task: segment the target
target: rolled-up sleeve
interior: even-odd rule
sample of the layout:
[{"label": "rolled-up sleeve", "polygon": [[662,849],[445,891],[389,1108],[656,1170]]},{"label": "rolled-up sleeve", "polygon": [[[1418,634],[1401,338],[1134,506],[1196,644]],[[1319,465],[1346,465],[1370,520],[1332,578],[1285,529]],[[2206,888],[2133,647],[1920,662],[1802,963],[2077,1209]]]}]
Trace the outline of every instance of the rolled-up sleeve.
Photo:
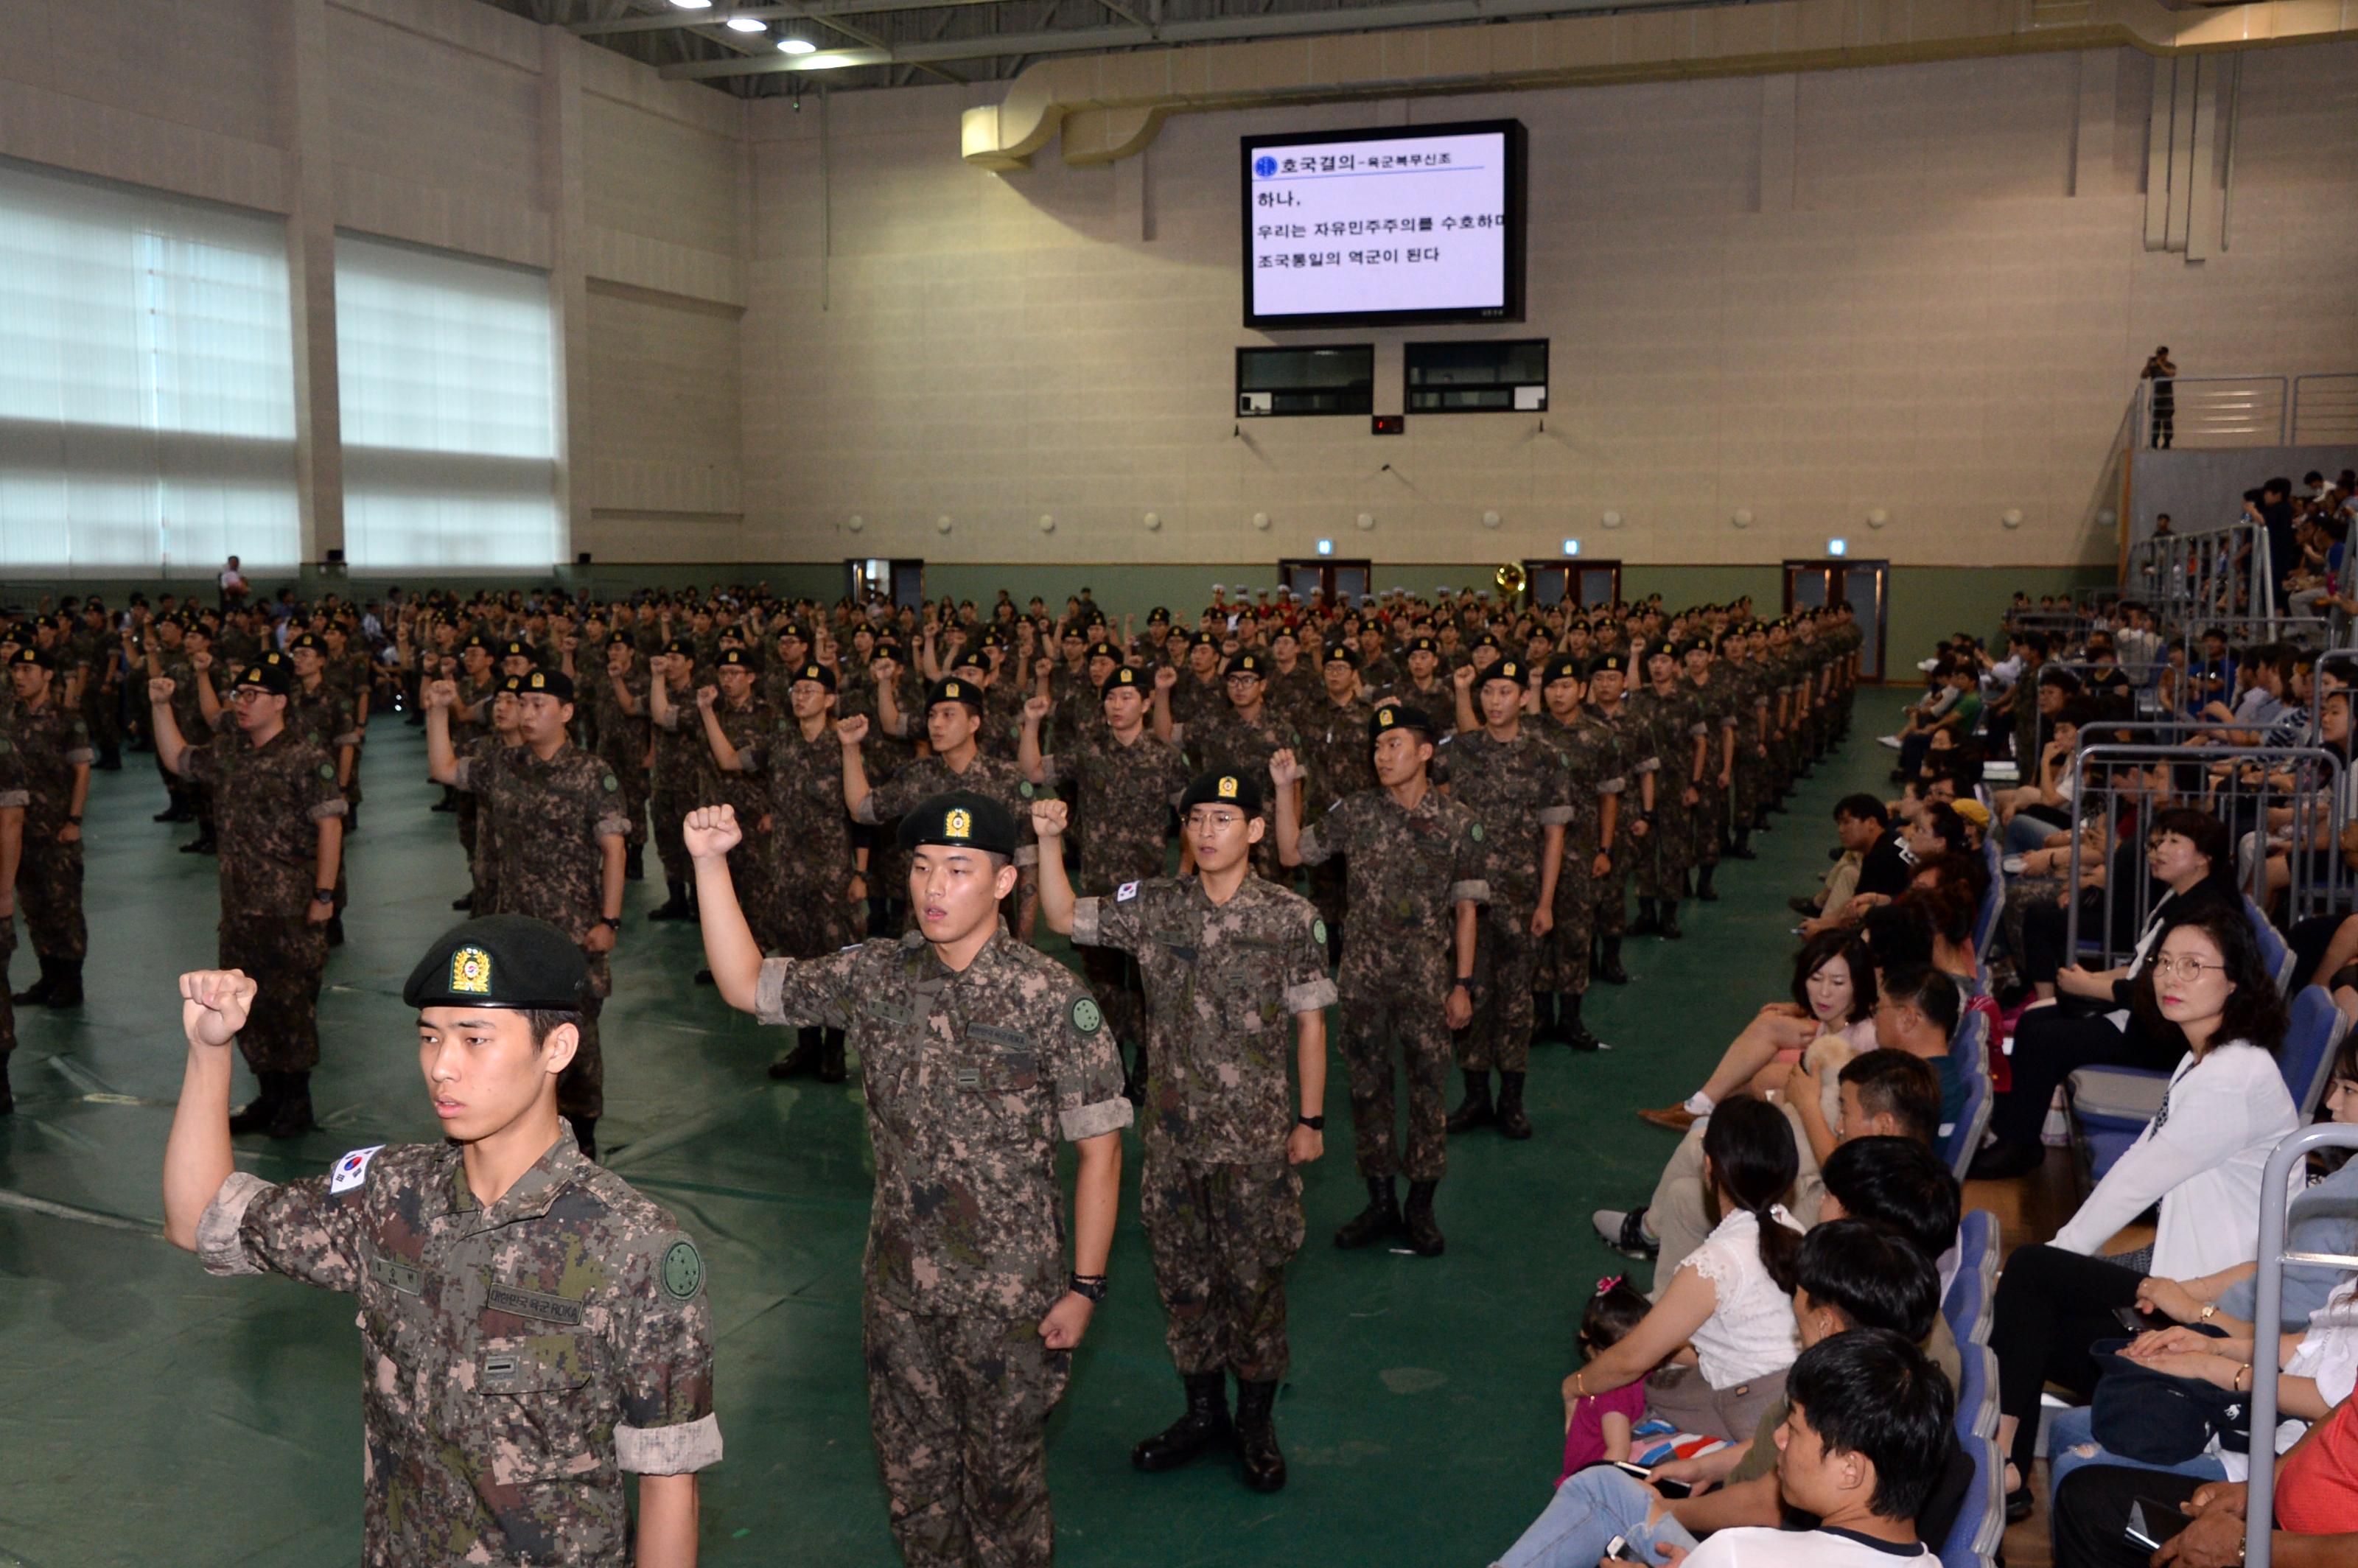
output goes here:
[{"label": "rolled-up sleeve", "polygon": [[[1086,991],[1077,989],[1055,1002],[1056,1021],[1046,1030],[1060,1132],[1069,1142],[1120,1130],[1133,1122],[1133,1108],[1122,1092],[1124,1070],[1111,1033],[1102,1025],[1102,1015]],[[1085,1032],[1080,1024],[1095,1018],[1096,1025]]]},{"label": "rolled-up sleeve", "polygon": [[1627,779],[1618,775],[1600,782],[1595,787],[1599,795],[1612,795],[1625,792],[1627,787]]},{"label": "rolled-up sleeve", "polygon": [[863,950],[854,946],[824,958],[806,959],[773,957],[763,959],[757,979],[754,1015],[763,1024],[793,1023],[847,1029],[851,1027],[851,963]]},{"label": "rolled-up sleeve", "polygon": [[270,1189],[270,1184],[249,1173],[234,1171],[224,1182],[198,1220],[196,1253],[206,1272],[222,1277],[266,1273],[270,1270],[248,1250],[242,1233],[245,1214],[257,1197]]},{"label": "rolled-up sleeve", "polygon": [[1569,825],[1574,817],[1574,809],[1568,804],[1541,807],[1537,816],[1538,823],[1542,827]]},{"label": "rolled-up sleeve", "polygon": [[[620,1415],[613,1433],[617,1467],[643,1475],[679,1475],[699,1470],[720,1461],[724,1451],[714,1409],[713,1342],[702,1260],[684,1235],[658,1230],[635,1247],[612,1320],[611,1350],[623,1373]],[[683,1257],[694,1265],[692,1277],[670,1266]]]},{"label": "rolled-up sleeve", "polygon": [[1453,881],[1448,895],[1453,903],[1488,903],[1492,898],[1487,880],[1474,878]]}]

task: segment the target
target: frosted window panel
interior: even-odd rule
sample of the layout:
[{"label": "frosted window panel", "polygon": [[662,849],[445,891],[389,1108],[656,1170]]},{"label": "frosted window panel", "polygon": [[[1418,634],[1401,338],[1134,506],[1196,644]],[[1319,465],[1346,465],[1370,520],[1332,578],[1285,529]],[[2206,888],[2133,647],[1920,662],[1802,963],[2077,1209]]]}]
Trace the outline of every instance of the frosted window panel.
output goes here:
[{"label": "frosted window panel", "polygon": [[556,495],[558,455],[552,306],[545,275],[346,235],[337,243],[339,380],[345,454],[346,557],[354,568],[547,568],[564,548]]},{"label": "frosted window panel", "polygon": [[54,571],[209,575],[232,550],[259,568],[292,565],[299,555],[290,302],[285,231],[277,221],[0,162],[0,564]]}]

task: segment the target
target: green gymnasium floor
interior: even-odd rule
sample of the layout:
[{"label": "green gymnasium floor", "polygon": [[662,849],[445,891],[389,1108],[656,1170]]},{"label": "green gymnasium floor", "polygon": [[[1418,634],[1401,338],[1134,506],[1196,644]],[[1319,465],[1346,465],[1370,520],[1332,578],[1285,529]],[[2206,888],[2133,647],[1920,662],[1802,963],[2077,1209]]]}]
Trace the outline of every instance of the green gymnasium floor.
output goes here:
[{"label": "green gymnasium floor", "polygon": [[[1643,1201],[1672,1142],[1629,1114],[1691,1091],[1744,1019],[1784,989],[1790,896],[1825,869],[1832,801],[1853,788],[1884,788],[1868,694],[1852,742],[1805,784],[1753,861],[1724,867],[1720,903],[1687,906],[1685,941],[1629,943],[1630,986],[1593,991],[1590,1017],[1615,1051],[1587,1058],[1551,1046],[1531,1076],[1536,1140],[1515,1145],[1487,1132],[1456,1141],[1438,1210],[1450,1244],[1444,1259],[1336,1251],[1327,1237],[1360,1204],[1339,1062],[1332,1072],[1328,1155],[1306,1174],[1310,1238],[1293,1271],[1293,1368],[1278,1409],[1292,1484],[1274,1498],[1248,1494],[1218,1461],[1154,1478],[1132,1471],[1128,1449],[1178,1411],[1130,1180],[1107,1303],[1097,1317],[1050,1434],[1051,1469],[1063,1563],[1434,1565],[1488,1562],[1543,1505],[1561,1454],[1561,1399],[1580,1307],[1597,1278],[1625,1266],[1593,1238],[1588,1212]],[[173,977],[213,961],[213,864],[172,849],[193,831],[150,824],[163,799],[146,753],[94,782],[89,815],[90,1000],[77,1014],[20,1014],[16,1113],[0,1131],[0,1565],[331,1565],[360,1560],[361,1466],[357,1340],[347,1302],[285,1281],[214,1281],[158,1238],[160,1157],[182,1059]],[[699,962],[694,928],[644,923],[661,884],[634,883],[606,1023],[610,1164],[675,1210],[709,1262],[727,1461],[705,1475],[703,1561],[712,1564],[887,1565],[896,1563],[870,1444],[858,1339],[858,1270],[871,1178],[857,1089],[772,1085],[763,1069],[782,1043],[689,982]],[[270,1179],[316,1174],[350,1147],[433,1137],[398,985],[467,882],[450,817],[429,814],[420,730],[378,723],[362,832],[351,843],[350,940],[330,964],[318,1131],[287,1147],[246,1141],[238,1162]]]}]

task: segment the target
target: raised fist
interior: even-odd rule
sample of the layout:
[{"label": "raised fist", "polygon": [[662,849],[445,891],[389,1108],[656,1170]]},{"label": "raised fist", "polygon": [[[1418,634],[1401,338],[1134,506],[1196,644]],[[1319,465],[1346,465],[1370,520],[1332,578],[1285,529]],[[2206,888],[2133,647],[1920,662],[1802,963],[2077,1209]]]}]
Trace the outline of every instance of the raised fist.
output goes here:
[{"label": "raised fist", "polygon": [[881,686],[892,684],[897,677],[899,667],[895,661],[886,657],[872,662],[871,671],[872,678]]},{"label": "raised fist", "polygon": [[157,677],[149,679],[147,686],[147,694],[151,705],[160,706],[168,704],[176,689],[176,682],[169,678]]},{"label": "raised fist", "polygon": [[1051,675],[1055,667],[1055,662],[1052,659],[1044,656],[1035,660],[1033,667],[1035,676],[1045,676]]},{"label": "raised fist", "polygon": [[193,669],[200,674],[207,672],[213,666],[213,655],[208,651],[200,651],[190,654],[190,663]]},{"label": "raised fist", "polygon": [[1282,789],[1300,781],[1306,776],[1306,771],[1291,749],[1280,749],[1271,755],[1270,765],[1270,774],[1272,784]]},{"label": "raised fist", "polygon": [[222,1048],[232,1044],[246,1021],[259,984],[240,970],[195,970],[181,975],[178,981],[184,1033],[190,1044]]},{"label": "raised fist", "polygon": [[1031,806],[1031,816],[1036,837],[1043,841],[1059,838],[1068,826],[1069,804],[1060,799],[1035,799]]},{"label": "raised fist", "polygon": [[1469,665],[1457,668],[1453,672],[1452,680],[1457,690],[1461,692],[1471,692],[1477,672],[1474,666]]},{"label": "raised fist", "polygon": [[858,747],[870,733],[871,722],[866,715],[856,715],[838,721],[836,727],[839,742],[846,748]]},{"label": "raised fist", "polygon": [[1154,679],[1156,689],[1161,692],[1167,692],[1176,686],[1178,678],[1178,672],[1176,667],[1165,665],[1158,668]]},{"label": "raised fist", "polygon": [[1047,717],[1053,707],[1051,700],[1046,697],[1036,694],[1026,700],[1023,709],[1023,717],[1027,722],[1035,723]]},{"label": "raised fist", "polygon": [[725,856],[741,842],[743,835],[732,806],[723,805],[695,807],[684,818],[683,832],[685,845],[692,859],[704,860]]},{"label": "raised fist", "polygon": [[716,686],[706,685],[698,687],[695,694],[695,699],[698,708],[708,710],[713,707],[719,694]]},{"label": "raised fist", "polygon": [[458,693],[455,682],[446,679],[430,682],[423,695],[424,704],[428,712],[438,709],[447,710],[456,706],[458,699]]}]

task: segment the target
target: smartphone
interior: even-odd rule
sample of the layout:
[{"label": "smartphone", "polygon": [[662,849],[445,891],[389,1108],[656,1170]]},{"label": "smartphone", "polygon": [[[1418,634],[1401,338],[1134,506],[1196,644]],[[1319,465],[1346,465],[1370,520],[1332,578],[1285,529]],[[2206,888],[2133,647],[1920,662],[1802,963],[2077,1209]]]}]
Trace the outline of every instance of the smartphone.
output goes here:
[{"label": "smartphone", "polygon": [[1682,1500],[1691,1496],[1693,1488],[1690,1483],[1667,1479],[1656,1480],[1648,1467],[1628,1461],[1612,1462],[1617,1468],[1651,1486],[1666,1499]]},{"label": "smartphone", "polygon": [[1617,1534],[1608,1542],[1605,1554],[1607,1559],[1643,1563],[1646,1560],[1639,1550],[1630,1545],[1625,1537]]},{"label": "smartphone", "polygon": [[2158,1551],[2190,1524],[2192,1520],[2172,1505],[2147,1499],[2133,1500],[2125,1531],[2125,1539],[2147,1551]]},{"label": "smartphone", "polygon": [[2124,1306],[2115,1309],[2115,1318],[2133,1335],[2139,1335],[2170,1325],[2169,1320],[2158,1314],[2147,1315],[2133,1306]]}]

